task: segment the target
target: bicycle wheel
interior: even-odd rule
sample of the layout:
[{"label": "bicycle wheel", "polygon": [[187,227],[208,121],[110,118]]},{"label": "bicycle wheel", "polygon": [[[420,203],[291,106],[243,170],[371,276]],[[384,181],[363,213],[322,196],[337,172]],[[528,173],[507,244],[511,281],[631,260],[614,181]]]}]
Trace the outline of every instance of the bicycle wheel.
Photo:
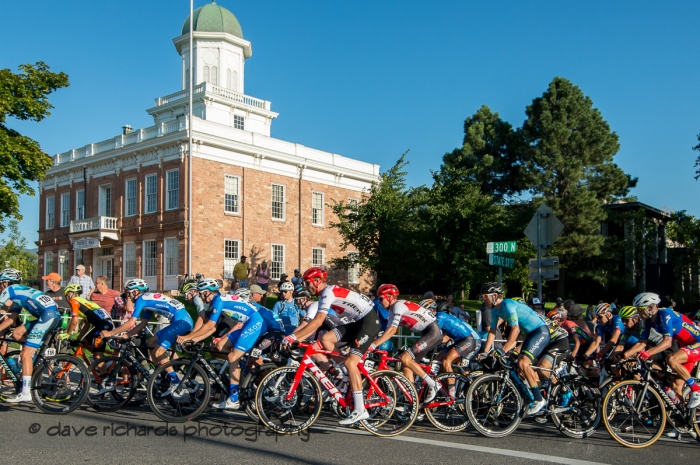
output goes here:
[{"label": "bicycle wheel", "polygon": [[48,414],[66,414],[78,408],[85,400],[89,393],[90,378],[87,366],[79,359],[73,356],[61,354],[56,356],[46,358],[36,365],[31,379],[32,395],[33,400],[39,409]]},{"label": "bicycle wheel", "polygon": [[628,447],[635,448],[647,447],[657,441],[664,431],[666,420],[666,411],[665,406],[659,394],[650,386],[646,388],[640,381],[628,380],[619,383],[611,388],[603,401],[602,410],[604,424],[611,436],[619,443]]},{"label": "bicycle wheel", "polygon": [[373,372],[370,376],[382,392],[378,391],[369,383],[365,397],[367,404],[386,402],[384,396],[388,397],[389,403],[368,408],[367,409],[370,414],[370,419],[361,421],[360,424],[367,430],[375,435],[385,437],[396,436],[409,429],[416,419],[419,411],[418,395],[413,384],[402,374],[389,370]]},{"label": "bicycle wheel", "polygon": [[522,420],[523,402],[521,394],[511,380],[503,375],[483,375],[472,382],[466,394],[466,405],[468,418],[472,426],[481,434],[487,437],[504,437],[516,430]]},{"label": "bicycle wheel", "polygon": [[308,371],[304,372],[297,386],[293,392],[291,398],[287,399],[287,395],[292,387],[298,367],[281,367],[267,373],[261,380],[255,395],[256,410],[260,419],[267,427],[280,434],[291,434],[300,432],[308,428],[316,421],[322,409],[321,387]]},{"label": "bicycle wheel", "polygon": [[[147,385],[151,375],[142,374],[134,365],[136,378],[136,387],[135,392],[128,405],[135,407],[143,405],[147,402]],[[148,359],[137,355],[136,358],[139,364],[146,370],[147,370],[152,374],[155,370],[155,365]]]},{"label": "bicycle wheel", "polygon": [[[210,396],[210,383],[209,378],[203,368],[188,359],[178,359],[158,367],[150,377],[147,387],[147,399],[150,407],[159,418],[169,422],[184,422],[193,419],[207,409]],[[168,368],[172,368],[180,381],[176,384],[171,382]]]},{"label": "bicycle wheel", "polygon": [[[469,424],[469,420],[464,408],[466,392],[467,392],[469,381],[465,376],[454,373],[442,373],[435,380],[439,383],[440,389],[434,400],[429,405],[437,403],[444,404],[433,407],[424,407],[424,411],[430,422],[437,428],[443,431],[450,432],[454,432],[464,430]],[[454,398],[449,392],[454,389]]]},{"label": "bicycle wheel", "polygon": [[94,410],[105,412],[112,412],[121,409],[129,402],[136,392],[138,374],[133,366],[128,362],[115,355],[94,360],[89,366],[90,380],[90,387],[87,402]]},{"label": "bicycle wheel", "polygon": [[[22,365],[20,357],[21,350],[8,350],[3,357],[8,365],[7,368],[0,366],[0,401],[4,402],[8,398],[16,396],[21,391],[22,379]],[[14,369],[10,368],[14,365]],[[13,373],[9,373],[11,369]]]},{"label": "bicycle wheel", "polygon": [[578,439],[592,436],[599,427],[601,420],[601,410],[602,398],[597,388],[593,387],[582,378],[576,378],[566,381],[561,381],[553,387],[551,399],[556,407],[550,407],[549,412],[554,424],[561,432],[569,437]]},{"label": "bicycle wheel", "polygon": [[262,365],[255,368],[250,372],[246,376],[242,381],[240,391],[244,394],[245,404],[245,412],[252,421],[261,422],[255,406],[255,394],[260,382],[266,374],[278,367],[275,363],[265,363]]}]

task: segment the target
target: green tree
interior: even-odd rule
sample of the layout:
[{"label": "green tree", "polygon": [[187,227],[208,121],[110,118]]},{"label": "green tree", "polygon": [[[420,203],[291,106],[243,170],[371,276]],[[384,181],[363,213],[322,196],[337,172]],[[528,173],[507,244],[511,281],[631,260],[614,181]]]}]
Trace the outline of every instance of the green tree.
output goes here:
[{"label": "green tree", "polygon": [[[696,170],[695,175],[695,180],[696,180],[700,179],[700,155],[699,155],[695,162],[694,168],[695,166]],[[700,144],[699,144],[694,147],[693,146],[693,150],[700,151]],[[699,142],[700,140],[700,133],[697,137]]]},{"label": "green tree", "polygon": [[[687,260],[683,259],[684,265],[688,267],[689,275],[696,278],[690,282],[678,289],[678,291],[684,294],[673,296],[679,301],[683,303],[685,308],[695,310],[700,302],[700,293],[697,283],[697,277],[700,270],[700,220],[684,211],[673,212],[671,221],[668,224],[668,238],[678,246],[685,248]],[[676,273],[681,273],[681,270],[677,270]]]},{"label": "green tree", "polygon": [[20,233],[17,219],[11,219],[8,226],[9,232],[8,237],[0,243],[0,267],[4,268],[6,265],[21,271],[25,281],[29,280],[36,279],[38,271],[38,258],[37,254],[26,249],[27,241]]},{"label": "green tree", "polygon": [[7,126],[7,118],[12,117],[19,120],[41,121],[50,114],[49,110],[54,107],[49,103],[48,95],[59,88],[70,86],[66,73],[52,73],[44,62],[38,62],[34,65],[27,64],[19,66],[20,73],[16,74],[7,68],[0,70],[0,231],[4,231],[4,218],[11,217],[21,219],[18,199],[20,194],[35,195],[29,182],[41,180],[52,164],[52,158],[42,150],[39,143]]},{"label": "green tree", "polygon": [[600,256],[605,239],[599,232],[600,224],[606,217],[603,205],[626,195],[636,182],[612,161],[619,148],[618,136],[610,128],[598,109],[594,108],[592,100],[567,79],[556,77],[541,97],[535,99],[526,109],[527,118],[521,130],[524,146],[521,154],[523,165],[522,173],[532,195],[534,206],[544,200],[565,225],[564,234],[555,242],[553,254],[559,254],[561,263],[567,268],[569,276],[603,279],[597,268],[579,266],[586,258]]}]

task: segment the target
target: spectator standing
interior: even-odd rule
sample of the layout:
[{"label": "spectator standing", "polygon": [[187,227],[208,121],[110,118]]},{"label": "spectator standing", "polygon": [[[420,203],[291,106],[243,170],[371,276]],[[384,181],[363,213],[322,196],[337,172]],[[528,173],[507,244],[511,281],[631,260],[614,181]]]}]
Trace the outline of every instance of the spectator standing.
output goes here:
[{"label": "spectator standing", "polygon": [[234,294],[236,290],[240,289],[240,284],[238,280],[234,278],[235,279],[230,280],[230,294],[232,295]]},{"label": "spectator standing", "polygon": [[303,286],[303,280],[299,269],[295,269],[294,271],[294,275],[291,279],[291,281],[295,289],[298,287]]},{"label": "spectator standing", "polygon": [[275,316],[275,319],[281,319],[282,321],[285,335],[289,335],[293,333],[299,325],[304,315],[297,306],[294,300],[293,293],[294,289],[291,282],[285,282],[280,284],[279,288],[280,294],[280,298],[276,303],[272,311]]},{"label": "spectator standing", "polygon": [[257,267],[255,275],[256,279],[256,283],[265,293],[262,297],[261,301],[261,305],[266,306],[266,300],[268,288],[269,288],[270,271],[265,260]]},{"label": "spectator standing", "polygon": [[42,280],[46,281],[46,285],[47,289],[44,293],[50,297],[55,301],[58,308],[65,310],[69,309],[69,304],[65,298],[63,291],[63,288],[60,284],[61,280],[61,276],[56,272],[52,272],[46,276],[42,276]]},{"label": "spectator standing", "polygon": [[121,294],[117,291],[109,288],[109,281],[107,276],[98,276],[95,280],[95,291],[92,293],[91,300],[101,307],[102,309],[106,310],[108,314],[112,315],[112,309],[115,304],[115,298]]},{"label": "spectator standing", "polygon": [[90,300],[91,295],[95,289],[95,285],[91,277],[85,274],[85,266],[81,264],[76,267],[76,274],[71,277],[68,284],[81,284],[83,291],[80,297]]},{"label": "spectator standing", "polygon": [[234,266],[234,278],[238,281],[240,288],[249,288],[248,280],[249,272],[250,272],[249,265],[246,261],[247,257],[242,255],[240,258],[240,262]]}]

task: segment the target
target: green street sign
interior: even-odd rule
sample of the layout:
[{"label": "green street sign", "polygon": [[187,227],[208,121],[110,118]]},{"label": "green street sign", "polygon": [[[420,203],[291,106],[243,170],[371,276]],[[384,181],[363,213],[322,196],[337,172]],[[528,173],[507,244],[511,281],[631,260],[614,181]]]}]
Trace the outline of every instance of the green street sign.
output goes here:
[{"label": "green street sign", "polygon": [[487,253],[491,254],[496,253],[515,253],[517,250],[517,243],[514,241],[509,241],[505,242],[487,242]]},{"label": "green street sign", "polygon": [[513,269],[515,264],[515,258],[506,257],[492,254],[489,254],[488,257],[489,261],[489,265],[502,267],[504,268]]}]

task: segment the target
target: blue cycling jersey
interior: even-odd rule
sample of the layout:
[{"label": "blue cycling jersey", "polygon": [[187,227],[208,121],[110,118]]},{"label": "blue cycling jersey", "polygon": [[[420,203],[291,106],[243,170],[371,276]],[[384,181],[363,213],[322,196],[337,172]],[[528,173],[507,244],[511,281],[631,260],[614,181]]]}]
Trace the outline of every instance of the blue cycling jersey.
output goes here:
[{"label": "blue cycling jersey", "polygon": [[187,312],[183,304],[177,300],[159,293],[146,293],[139,296],[134,303],[134,310],[132,314],[132,318],[137,318],[150,319],[154,313],[164,316],[171,322],[189,319],[191,323],[191,318]]},{"label": "blue cycling jersey", "polygon": [[611,336],[615,330],[620,330],[621,333],[624,333],[626,329],[622,320],[618,315],[613,315],[609,323],[604,325],[599,323],[596,327],[596,334],[601,337],[606,336]]},{"label": "blue cycling jersey", "polygon": [[377,313],[379,317],[381,329],[384,332],[388,326],[389,310],[383,307],[380,302],[380,299],[376,299],[372,302],[375,304],[374,308]]},{"label": "blue cycling jersey", "polygon": [[659,309],[654,321],[648,320],[645,324],[645,329],[640,338],[648,341],[650,332],[652,328],[664,337],[670,337],[679,343],[680,348],[700,342],[700,329],[687,317],[669,308]]},{"label": "blue cycling jersey", "polygon": [[49,297],[39,290],[22,285],[16,284],[7,287],[0,295],[0,305],[4,305],[9,300],[14,303],[12,310],[13,313],[20,313],[22,309],[26,310],[32,315],[37,318],[41,317],[44,312],[48,310],[56,310],[56,304],[53,298]]},{"label": "blue cycling jersey", "polygon": [[438,312],[436,316],[436,320],[443,334],[447,335],[456,342],[470,336],[472,336],[476,341],[481,339],[479,335],[470,325],[456,317],[445,312]]},{"label": "blue cycling jersey", "polygon": [[210,305],[209,312],[209,320],[214,322],[218,321],[222,313],[226,313],[227,315],[241,323],[245,323],[250,319],[253,314],[257,313],[257,309],[234,295],[224,295],[218,294],[213,299]]},{"label": "blue cycling jersey", "polygon": [[542,326],[546,326],[545,321],[533,310],[525,304],[509,299],[503,299],[500,304],[492,309],[492,314],[491,329],[497,329],[499,318],[506,322],[512,327],[519,326],[521,331],[526,334]]},{"label": "blue cycling jersey", "polygon": [[262,317],[266,325],[268,331],[273,330],[283,330],[282,322],[271,310],[255,302],[250,302],[258,311],[258,312]]}]

